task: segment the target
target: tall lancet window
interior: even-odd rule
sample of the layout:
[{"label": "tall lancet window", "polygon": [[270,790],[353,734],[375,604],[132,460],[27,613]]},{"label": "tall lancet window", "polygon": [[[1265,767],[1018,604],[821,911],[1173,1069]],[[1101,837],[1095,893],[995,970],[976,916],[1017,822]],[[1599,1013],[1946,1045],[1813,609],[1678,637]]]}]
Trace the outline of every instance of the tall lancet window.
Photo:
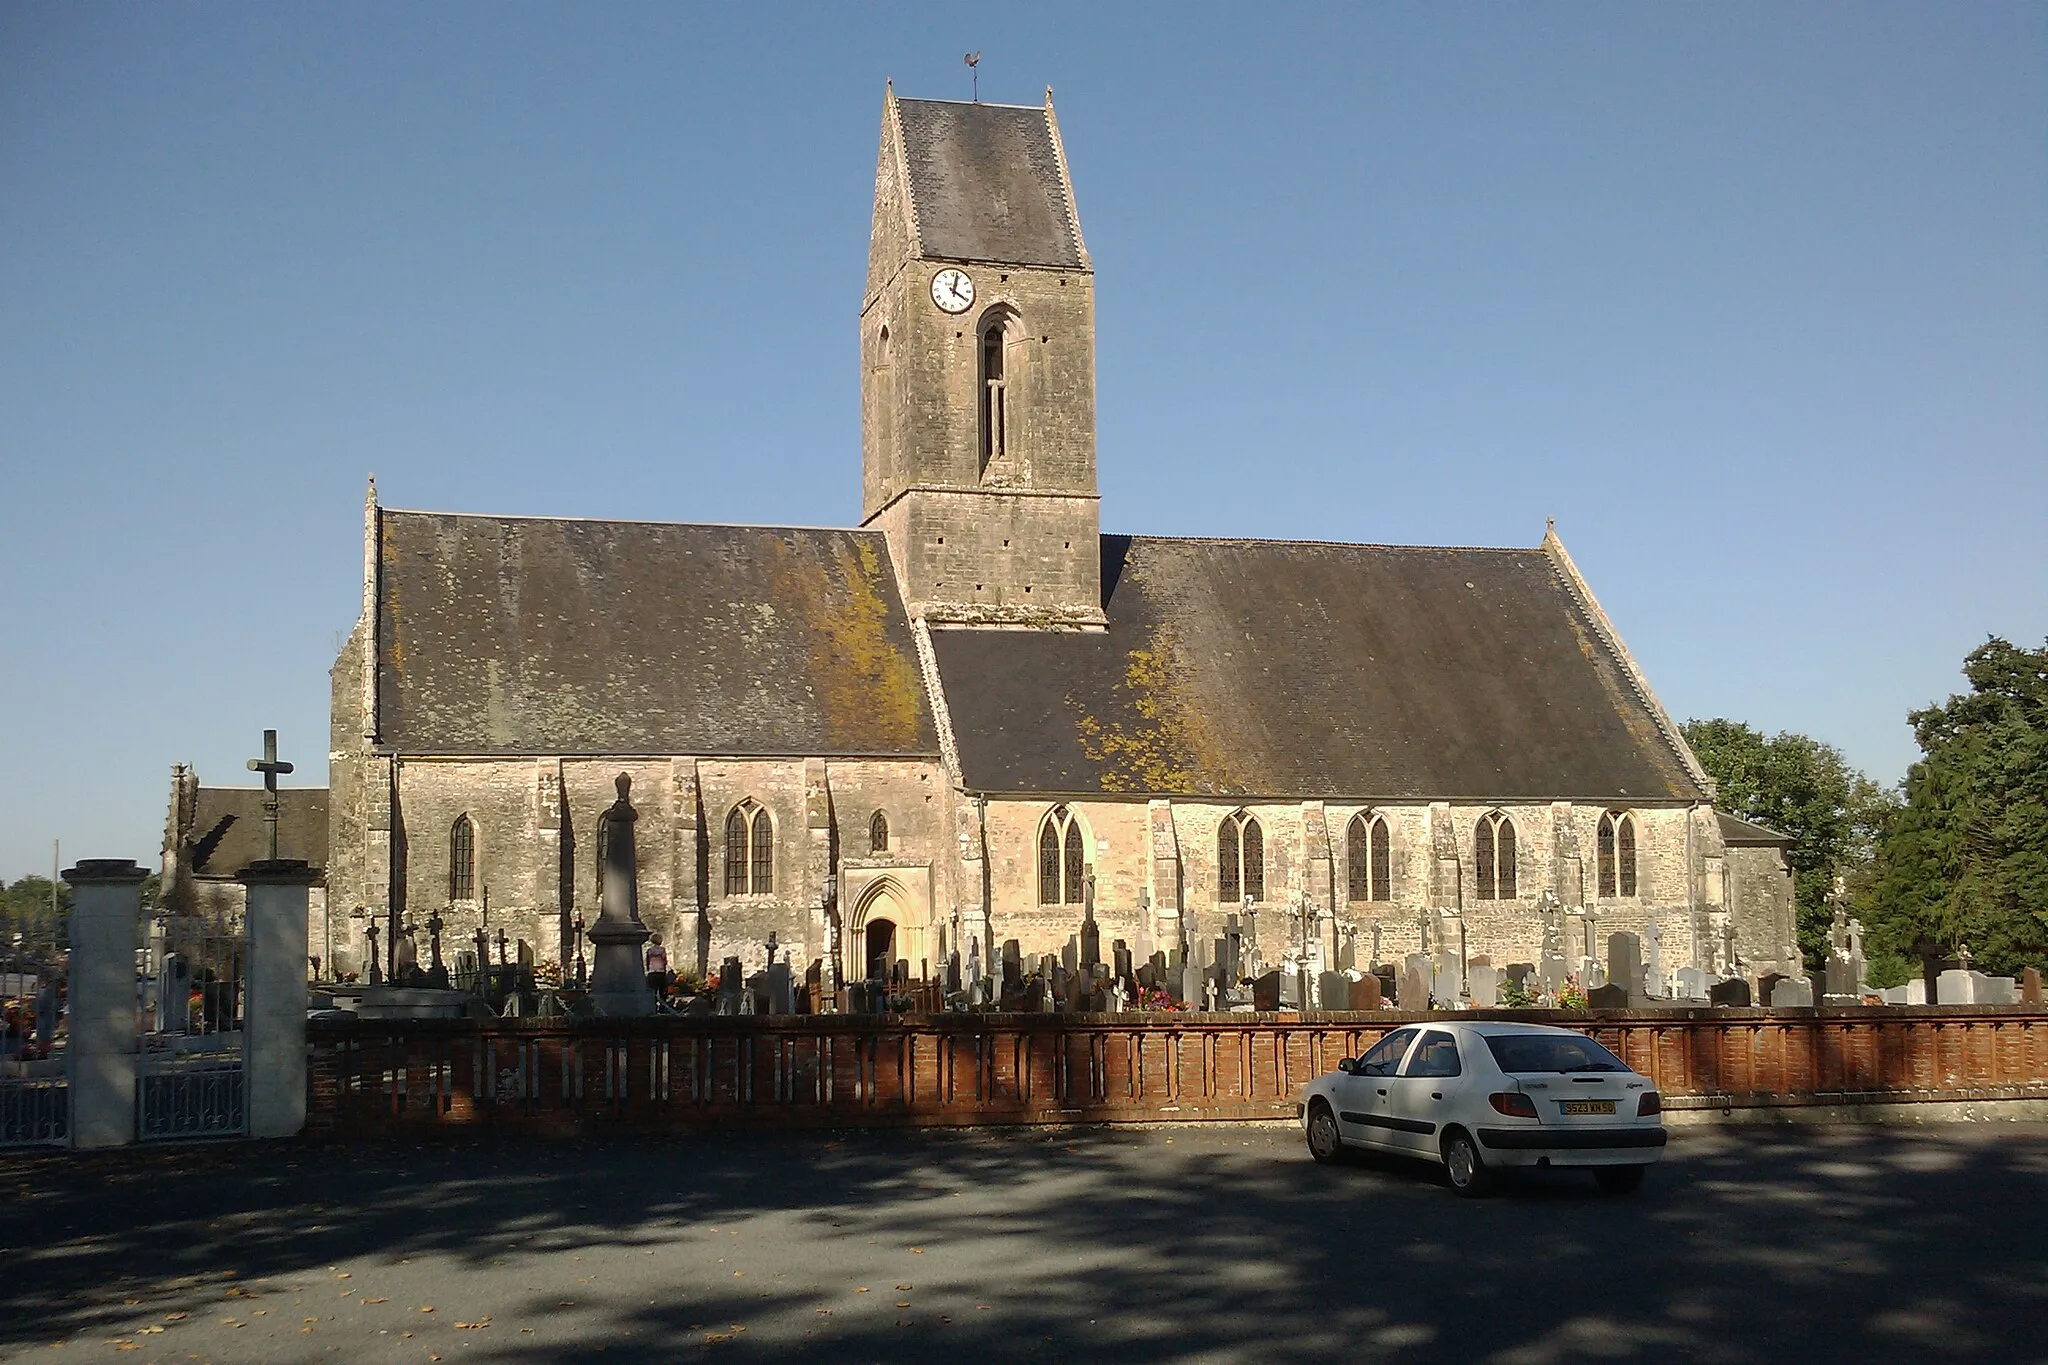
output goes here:
[{"label": "tall lancet window", "polygon": [[1042,823],[1039,841],[1039,900],[1041,904],[1077,904],[1082,903],[1086,862],[1083,832],[1080,821],[1062,804],[1049,812]]},{"label": "tall lancet window", "polygon": [[1480,817],[1475,833],[1475,877],[1477,898],[1483,900],[1517,898],[1516,838],[1514,825],[1504,813],[1496,811]]},{"label": "tall lancet window", "polygon": [[1257,902],[1265,901],[1262,830],[1256,818],[1247,812],[1239,811],[1225,818],[1218,830],[1218,900],[1227,903],[1236,903],[1246,896]]},{"label": "tall lancet window", "polygon": [[992,464],[1010,453],[1013,431],[1012,390],[1008,350],[1016,328],[1014,319],[1006,312],[999,311],[990,315],[980,333],[980,409],[979,413],[980,469],[985,475]]},{"label": "tall lancet window", "polygon": [[749,799],[742,802],[729,813],[725,828],[725,889],[727,895],[764,894],[773,891],[773,826],[767,811]]},{"label": "tall lancet window", "polygon": [[450,844],[449,899],[457,901],[474,899],[474,827],[469,817],[464,814],[458,816],[451,827]]},{"label": "tall lancet window", "polygon": [[1362,813],[1352,817],[1347,830],[1347,867],[1348,899],[1352,901],[1386,902],[1391,900],[1391,875],[1389,831],[1385,817],[1375,814],[1369,819]]},{"label": "tall lancet window", "polygon": [[1625,812],[1613,811],[1602,815],[1597,830],[1597,894],[1602,897],[1633,897],[1637,894],[1636,841],[1632,818]]}]

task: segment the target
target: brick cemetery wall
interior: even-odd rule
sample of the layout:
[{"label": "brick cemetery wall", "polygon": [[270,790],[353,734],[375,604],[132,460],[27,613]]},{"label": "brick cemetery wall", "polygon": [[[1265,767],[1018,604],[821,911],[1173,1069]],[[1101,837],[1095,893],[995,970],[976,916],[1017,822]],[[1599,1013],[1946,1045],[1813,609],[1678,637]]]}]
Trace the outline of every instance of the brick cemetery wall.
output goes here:
[{"label": "brick cemetery wall", "polygon": [[[336,1137],[400,1133],[540,1132],[1292,1119],[1297,1089],[1400,1024],[1437,1017],[1388,1011],[1370,1014],[1021,1016],[983,1014],[629,1020],[582,1024],[517,1020],[312,1023],[308,1132]],[[1580,1026],[1657,1083],[1671,1109],[2048,1098],[2048,1011],[1963,1009],[1711,1010],[1573,1015],[1556,1012],[1468,1013],[1459,1018],[1510,1017]]]}]

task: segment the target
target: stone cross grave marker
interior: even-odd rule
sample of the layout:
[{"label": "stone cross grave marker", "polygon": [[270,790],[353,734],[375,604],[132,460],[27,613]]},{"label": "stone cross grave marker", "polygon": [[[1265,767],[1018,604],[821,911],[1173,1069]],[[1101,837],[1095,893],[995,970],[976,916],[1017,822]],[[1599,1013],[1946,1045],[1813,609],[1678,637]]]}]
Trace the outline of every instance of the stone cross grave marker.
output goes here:
[{"label": "stone cross grave marker", "polygon": [[294,772],[294,765],[277,758],[277,730],[265,729],[263,742],[264,752],[261,759],[251,759],[246,762],[248,770],[262,773],[265,793],[264,805],[268,860],[274,862],[278,859],[278,825],[279,805],[277,777]]}]

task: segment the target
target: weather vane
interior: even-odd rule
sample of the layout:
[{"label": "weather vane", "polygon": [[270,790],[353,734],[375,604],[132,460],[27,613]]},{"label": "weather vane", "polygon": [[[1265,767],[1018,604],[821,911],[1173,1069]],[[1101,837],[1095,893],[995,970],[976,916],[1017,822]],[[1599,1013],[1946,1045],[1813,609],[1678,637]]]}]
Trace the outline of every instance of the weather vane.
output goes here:
[{"label": "weather vane", "polygon": [[978,103],[978,64],[982,55],[978,50],[964,55],[965,64],[970,68],[973,94],[972,93],[973,102]]}]

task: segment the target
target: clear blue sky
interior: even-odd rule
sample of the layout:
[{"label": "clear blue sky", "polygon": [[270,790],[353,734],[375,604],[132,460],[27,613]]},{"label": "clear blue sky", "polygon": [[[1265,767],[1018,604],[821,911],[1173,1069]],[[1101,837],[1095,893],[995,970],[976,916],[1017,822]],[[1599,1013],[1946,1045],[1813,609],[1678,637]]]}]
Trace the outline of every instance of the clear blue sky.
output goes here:
[{"label": "clear blue sky", "polygon": [[156,858],[172,762],[232,784],[270,725],[308,783],[324,780],[330,660],[357,613],[364,476],[396,507],[650,519],[850,525],[859,505],[856,335],[883,78],[911,96],[966,97],[965,50],[981,49],[984,98],[1033,103],[1053,84],[1099,287],[1099,458],[1106,530],[1391,542],[1534,546],[1549,515],[1675,716],[1725,716],[1818,735],[1888,782],[1916,756],[1905,713],[1960,688],[1960,657],[1990,633],[2038,645],[2048,623],[2048,7],[2037,4],[832,7],[482,4],[123,5],[12,2],[0,9],[0,798],[0,877],[46,869],[50,855]]}]

